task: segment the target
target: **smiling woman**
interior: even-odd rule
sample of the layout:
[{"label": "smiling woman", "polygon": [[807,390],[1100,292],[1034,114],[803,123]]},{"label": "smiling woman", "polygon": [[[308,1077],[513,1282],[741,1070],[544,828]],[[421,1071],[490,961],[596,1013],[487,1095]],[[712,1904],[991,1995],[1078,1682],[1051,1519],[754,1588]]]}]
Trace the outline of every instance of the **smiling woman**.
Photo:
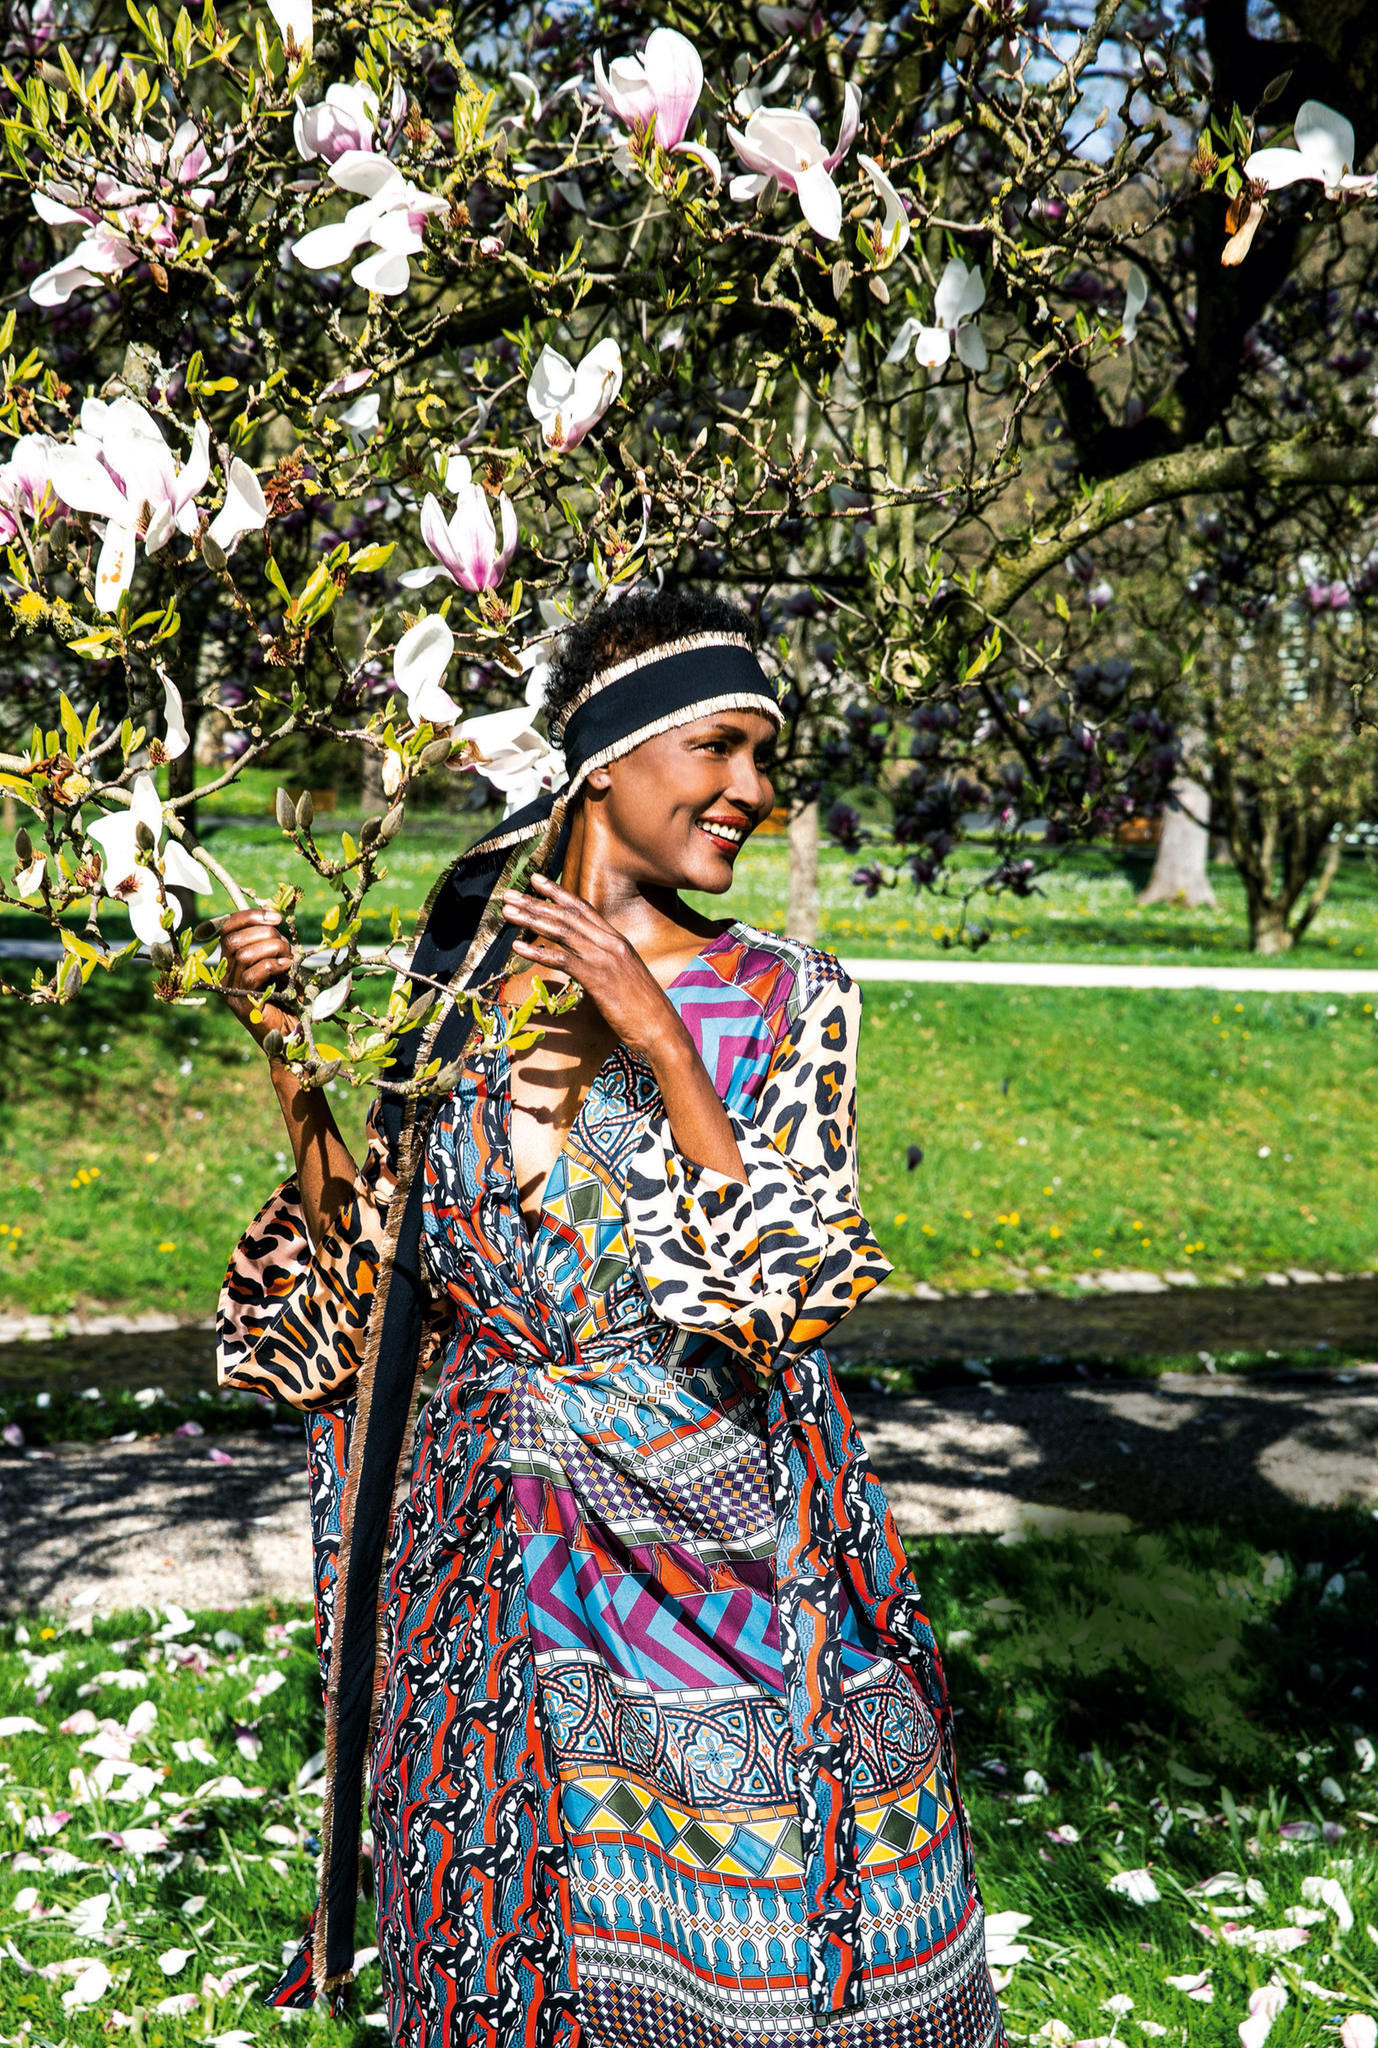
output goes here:
[{"label": "smiling woman", "polygon": [[[322,1104],[272,1065],[299,1168],[252,1225],[231,1263],[219,1322],[223,1379],[283,1395],[306,1409],[329,1768],[318,1913],[271,2001],[300,2006],[343,1985],[354,1959],[361,1783],[368,1782],[380,1957],[391,2038],[417,2048],[819,2044],[817,2048],[999,2048],[1005,2039],[991,1984],[942,1664],[896,1529],[819,1341],[890,1270],[856,1201],[855,1062],[860,996],[830,954],[689,908],[681,891],[727,892],[739,847],[772,806],[768,758],[781,715],[742,611],[673,589],[626,599],[571,632],[552,670],[548,707],[569,774],[464,856],[436,888],[412,972],[520,1007],[535,977],[578,984],[577,1000],[544,1008],[541,1035],[473,1033],[461,1003],[402,1046],[397,1074],[437,1059],[454,1083],[440,1102],[381,1097],[358,1170]],[[257,1034],[285,1023],[266,993],[285,962],[280,936],[261,913],[243,913],[221,937]],[[434,1365],[439,1383],[416,1415],[421,1372]]]}]

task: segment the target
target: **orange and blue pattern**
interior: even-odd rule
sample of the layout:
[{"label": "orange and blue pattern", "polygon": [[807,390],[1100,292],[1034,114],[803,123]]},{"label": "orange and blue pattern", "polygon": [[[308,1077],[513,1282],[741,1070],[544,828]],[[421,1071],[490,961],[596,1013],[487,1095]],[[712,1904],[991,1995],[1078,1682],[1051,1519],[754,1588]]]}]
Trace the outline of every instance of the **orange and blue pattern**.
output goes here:
[{"label": "orange and blue pattern", "polygon": [[[896,1528],[818,1340],[889,1270],[856,1202],[855,1067],[859,996],[830,955],[734,924],[669,987],[731,1117],[748,1176],[739,1183],[680,1159],[649,1067],[619,1046],[594,1081],[549,1177],[534,1235],[523,1222],[512,1174],[505,1053],[473,1046],[427,1137],[423,1251],[433,1291],[437,1385],[420,1414],[406,1490],[394,1513],[381,1620],[380,1707],[369,1772],[379,1946],[392,2040],[418,2048],[997,2048],[1005,2040],[985,1960],[981,1906],[952,1757],[952,1719],[938,1654]],[[320,1640],[326,1658],[351,1414],[328,1365],[292,1352],[291,1331],[314,1329],[278,1280],[254,1297],[252,1233],[233,1269],[221,1336],[232,1360],[262,1356],[325,1401],[307,1416]],[[356,1259],[382,1231],[376,1147],[342,1237]],[[257,1226],[280,1273],[295,1206],[289,1188]],[[311,2001],[310,1937],[274,1995],[284,2005]],[[307,1247],[296,1286],[319,1293]]]}]

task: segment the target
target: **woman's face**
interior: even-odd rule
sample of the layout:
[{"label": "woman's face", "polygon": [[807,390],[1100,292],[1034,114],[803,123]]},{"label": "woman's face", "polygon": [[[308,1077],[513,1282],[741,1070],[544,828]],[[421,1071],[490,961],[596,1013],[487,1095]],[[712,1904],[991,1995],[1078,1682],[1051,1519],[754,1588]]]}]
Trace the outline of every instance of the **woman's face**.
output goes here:
[{"label": "woman's face", "polygon": [[773,788],[767,771],[777,738],[775,724],[761,712],[726,710],[671,729],[646,741],[621,760],[592,772],[584,800],[598,831],[617,845],[619,865],[640,884],[723,894],[730,887],[735,859],[747,837],[772,809]]}]

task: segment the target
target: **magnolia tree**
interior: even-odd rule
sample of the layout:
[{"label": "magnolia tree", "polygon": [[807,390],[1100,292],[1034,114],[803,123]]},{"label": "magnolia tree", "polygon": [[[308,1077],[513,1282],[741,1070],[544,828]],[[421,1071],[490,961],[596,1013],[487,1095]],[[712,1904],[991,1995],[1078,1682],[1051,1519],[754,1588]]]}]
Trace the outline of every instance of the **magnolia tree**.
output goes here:
[{"label": "magnolia tree", "polygon": [[[1030,825],[1054,842],[1100,826],[1161,788],[1174,757],[1149,693],[1096,657],[1115,594],[1095,547],[1155,506],[1193,494],[1373,481],[1378,451],[1353,403],[1298,423],[1275,400],[1320,346],[1301,336],[1295,365],[1248,356],[1247,339],[1296,275],[1313,273],[1348,304],[1360,281],[1369,190],[1350,128],[1367,72],[1312,51],[1299,7],[1294,51],[1105,2],[1077,28],[1041,19],[1041,7],[758,8],[711,35],[679,8],[467,13],[287,0],[176,13],[32,0],[3,69],[4,199],[18,302],[4,318],[1,495],[14,673],[0,781],[26,817],[0,879],[0,904],[58,928],[65,957],[22,994],[56,1002],[145,944],[166,998],[200,999],[219,977],[214,927],[186,915],[187,891],[223,910],[247,893],[196,836],[196,802],[299,739],[329,740],[370,761],[386,807],[328,847],[305,800],[278,799],[281,829],[334,896],[323,939],[297,947],[297,1030],[285,1050],[307,1078],[375,1079],[402,1024],[438,992],[393,984],[404,956],[363,957],[360,919],[421,777],[441,766],[479,770],[513,808],[563,773],[534,716],[552,632],[649,575],[689,576],[740,592],[761,616],[787,705],[785,784],[798,799],[872,779],[888,795],[911,879],[933,883],[973,812],[993,826],[992,884],[1031,886]],[[226,757],[195,780],[194,730],[213,710]]]}]

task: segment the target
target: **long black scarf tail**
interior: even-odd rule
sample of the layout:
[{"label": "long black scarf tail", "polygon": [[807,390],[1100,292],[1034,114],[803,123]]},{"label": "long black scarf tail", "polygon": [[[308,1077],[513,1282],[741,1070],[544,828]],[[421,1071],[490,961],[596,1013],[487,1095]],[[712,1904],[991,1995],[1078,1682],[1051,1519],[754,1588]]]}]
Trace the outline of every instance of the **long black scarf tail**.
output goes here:
[{"label": "long black scarf tail", "polygon": [[[384,1554],[415,1396],[427,1298],[421,1266],[421,1232],[425,1187],[422,1153],[433,1110],[422,1101],[384,1093],[382,1115],[397,1176],[373,1313],[381,1318],[360,1378],[357,1415],[344,1505],[327,1720],[328,1781],[322,1827],[322,1868],[314,1963],[317,1988],[327,1989],[348,1979],[353,1967],[363,1785],[376,1696],[380,1594]],[[513,926],[484,921],[504,869],[515,883],[538,866],[559,874],[569,836],[562,809],[547,796],[506,822],[497,847],[486,841],[455,864],[432,895],[412,958],[413,972],[462,989],[479,986],[501,970],[510,954]],[[389,1079],[408,1079],[431,1058],[444,1066],[462,1054],[472,1020],[467,1004],[451,1002],[435,1031],[409,1033],[388,1070]]]}]

